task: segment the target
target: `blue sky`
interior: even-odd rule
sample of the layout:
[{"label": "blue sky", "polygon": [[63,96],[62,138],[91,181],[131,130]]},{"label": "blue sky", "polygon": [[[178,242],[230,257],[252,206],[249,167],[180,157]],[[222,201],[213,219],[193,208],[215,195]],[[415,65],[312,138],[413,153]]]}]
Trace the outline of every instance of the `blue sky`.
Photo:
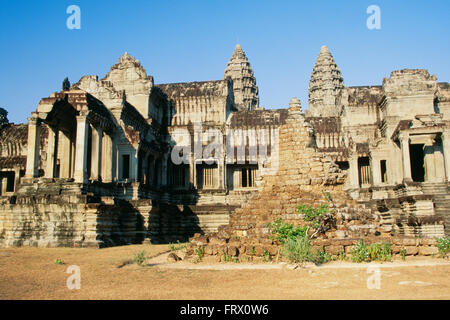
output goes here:
[{"label": "blue sky", "polygon": [[[291,97],[298,96],[306,108],[308,83],[314,63],[322,45],[328,46],[341,70],[347,86],[364,85],[380,85],[384,77],[388,77],[391,71],[404,68],[425,68],[438,77],[438,81],[450,82],[449,52],[450,46],[450,0],[409,1],[389,0],[328,1],[202,0],[177,1],[173,0],[132,0],[86,1],[66,0],[44,1],[2,0],[0,16],[0,106],[9,110],[9,119],[16,123],[25,122],[41,98],[60,90],[62,81],[67,75],[73,84],[83,75],[94,74],[102,78],[123,52],[127,51],[141,61],[148,74],[154,76],[156,83],[195,81],[221,79],[227,62],[237,42],[241,44],[251,63],[260,89],[260,103],[267,108],[286,108]],[[66,28],[67,7],[73,4],[81,7],[81,30],[70,30]],[[367,7],[374,4],[381,8],[381,30],[370,30],[366,27]]]}]

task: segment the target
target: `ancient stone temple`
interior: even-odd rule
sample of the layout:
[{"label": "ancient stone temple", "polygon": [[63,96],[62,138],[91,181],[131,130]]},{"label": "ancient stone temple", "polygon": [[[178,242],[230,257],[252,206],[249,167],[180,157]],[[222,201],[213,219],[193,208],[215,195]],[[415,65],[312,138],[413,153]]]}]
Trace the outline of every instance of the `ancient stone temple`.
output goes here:
[{"label": "ancient stone temple", "polygon": [[309,110],[302,110],[300,99],[292,98],[287,109],[265,109],[259,106],[258,89],[253,71],[241,46],[237,45],[228,63],[222,80],[196,82],[157,84],[138,61],[126,52],[102,79],[88,74],[72,85],[65,79],[62,90],[42,99],[26,124],[7,124],[0,131],[0,246],[106,246],[132,243],[185,241],[195,234],[221,233],[249,239],[268,233],[265,225],[280,217],[288,221],[296,221],[295,207],[300,203],[318,204],[323,200],[323,191],[333,196],[337,225],[328,237],[344,239],[366,236],[412,236],[428,238],[450,234],[450,196],[448,189],[450,178],[450,88],[448,83],[440,83],[425,70],[395,70],[380,86],[362,87],[346,87],[341,73],[328,48],[322,47],[312,72],[309,90]]}]

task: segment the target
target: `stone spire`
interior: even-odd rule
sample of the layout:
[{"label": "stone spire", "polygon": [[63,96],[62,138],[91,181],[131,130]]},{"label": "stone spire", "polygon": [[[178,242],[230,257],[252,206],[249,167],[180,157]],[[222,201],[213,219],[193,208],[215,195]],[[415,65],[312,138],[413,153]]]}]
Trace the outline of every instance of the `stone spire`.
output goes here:
[{"label": "stone spire", "polygon": [[345,87],[341,73],[330,52],[326,46],[322,46],[321,50],[314,66],[309,85],[309,109],[312,116],[321,117],[339,116],[342,110],[339,99],[341,92]]},{"label": "stone spire", "polygon": [[240,110],[253,110],[259,106],[258,88],[256,84],[256,78],[255,78],[250,64],[241,46],[237,44],[232,56],[229,61],[225,70],[225,79],[231,79],[233,82],[234,98],[236,107]]}]

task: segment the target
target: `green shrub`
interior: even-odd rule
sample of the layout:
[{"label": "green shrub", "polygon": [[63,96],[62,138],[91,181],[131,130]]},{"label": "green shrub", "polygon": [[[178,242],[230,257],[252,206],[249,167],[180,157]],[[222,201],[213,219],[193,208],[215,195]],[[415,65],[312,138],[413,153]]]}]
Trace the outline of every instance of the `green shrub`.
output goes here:
[{"label": "green shrub", "polygon": [[304,214],[304,220],[311,223],[311,224],[314,229],[318,229],[321,225],[321,218],[325,215],[329,213],[329,208],[327,204],[323,204],[318,208],[314,208],[311,206],[307,206],[303,204],[300,204],[297,208],[297,212],[301,214]]},{"label": "green shrub", "polygon": [[204,247],[202,246],[195,248],[195,254],[197,255],[199,263],[200,262],[201,262],[204,256]]},{"label": "green shrub", "polygon": [[224,250],[222,250],[222,258],[224,262],[232,262],[234,261],[232,256],[231,256]]},{"label": "green shrub", "polygon": [[392,249],[390,243],[376,243],[368,245],[364,244],[364,243],[361,239],[358,244],[351,250],[352,257],[352,261],[360,263],[360,262],[381,261],[392,261]]},{"label": "green shrub", "polygon": [[450,251],[450,237],[448,236],[447,236],[440,238],[436,238],[437,244],[438,245],[436,245],[439,251],[441,257],[443,257],[447,255]]},{"label": "green shrub", "polygon": [[318,249],[314,257],[314,262],[317,264],[322,264],[328,262],[332,260],[332,258],[331,254],[328,253],[323,250],[319,249]]},{"label": "green shrub", "polygon": [[405,248],[403,248],[400,252],[403,262],[404,261],[406,260],[406,254],[407,252]]},{"label": "green shrub", "polygon": [[186,248],[186,244],[183,244],[178,241],[177,240],[177,244],[172,243],[170,245],[169,243],[169,248],[171,252],[174,252],[185,249]]},{"label": "green shrub", "polygon": [[314,255],[311,250],[311,243],[307,236],[303,235],[295,238],[288,238],[282,246],[282,252],[283,256],[287,258],[290,262],[301,263],[314,261]]},{"label": "green shrub", "polygon": [[356,246],[351,250],[352,260],[354,262],[359,262],[357,263],[369,261],[369,254],[367,246],[366,246],[362,240],[360,240]]},{"label": "green shrub", "polygon": [[146,255],[145,251],[140,251],[136,253],[135,253],[133,261],[134,260],[138,265],[143,266],[146,262]]},{"label": "green shrub", "polygon": [[306,235],[307,228],[306,226],[302,227],[298,226],[299,227],[294,227],[293,224],[283,222],[283,220],[282,219],[278,219],[275,223],[271,224],[268,225],[271,231],[272,235],[274,235],[276,240],[278,240],[283,244],[289,239],[294,239],[300,237],[302,237]]},{"label": "green shrub", "polygon": [[56,259],[55,262],[55,264],[62,265],[64,264],[63,260],[61,259]]}]

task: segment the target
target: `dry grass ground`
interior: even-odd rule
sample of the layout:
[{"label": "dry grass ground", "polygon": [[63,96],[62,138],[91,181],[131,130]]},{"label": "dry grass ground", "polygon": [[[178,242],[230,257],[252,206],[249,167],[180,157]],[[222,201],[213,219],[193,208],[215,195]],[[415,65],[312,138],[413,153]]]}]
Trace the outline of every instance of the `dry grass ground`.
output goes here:
[{"label": "dry grass ground", "polygon": [[[118,267],[126,261],[131,260],[136,252],[144,249],[149,257],[168,250],[168,245],[137,245],[102,249],[82,249],[60,248],[51,249],[35,248],[22,248],[0,249],[0,299],[177,299],[223,299],[227,300],[252,299],[260,300],[265,299],[450,299],[450,264],[424,267],[410,266],[391,268],[382,268],[380,290],[369,290],[366,285],[369,275],[366,268],[321,268],[294,270],[287,269],[271,270],[233,270],[232,266],[224,270],[194,270],[153,266],[140,267],[135,264]],[[69,290],[65,284],[69,274],[65,273],[69,265],[79,265],[81,272],[81,290]],[[61,259],[65,264],[55,264],[55,259]],[[430,258],[426,261],[443,261]]]}]

